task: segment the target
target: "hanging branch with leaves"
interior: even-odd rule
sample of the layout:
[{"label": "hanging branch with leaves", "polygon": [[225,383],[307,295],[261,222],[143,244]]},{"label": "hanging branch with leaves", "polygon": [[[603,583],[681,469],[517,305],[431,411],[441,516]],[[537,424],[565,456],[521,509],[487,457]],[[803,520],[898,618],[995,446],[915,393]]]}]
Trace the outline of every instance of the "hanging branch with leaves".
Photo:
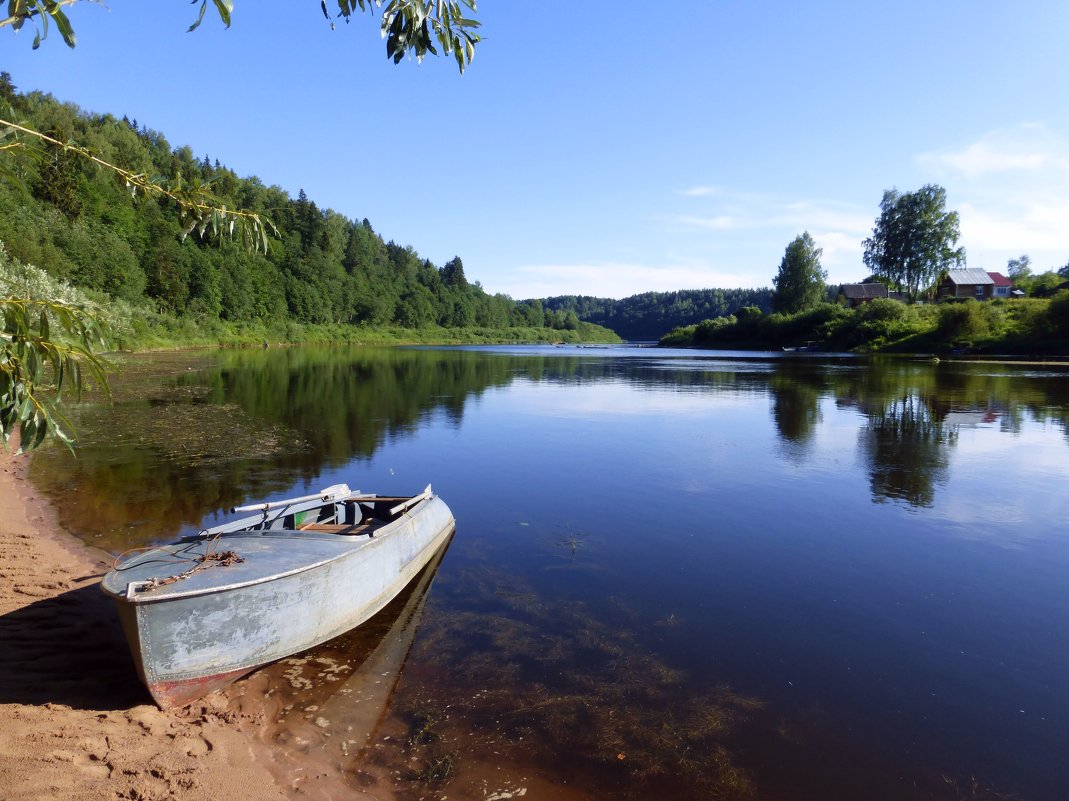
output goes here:
[{"label": "hanging branch with leaves", "polygon": [[[437,56],[436,42],[444,55],[453,55],[461,72],[473,61],[476,44],[482,39],[474,30],[481,26],[478,21],[465,16],[465,8],[476,14],[476,0],[347,0],[337,0],[337,17],[349,22],[359,9],[360,13],[382,9],[381,34],[386,41],[387,57],[397,63],[410,53],[420,62],[428,52]],[[0,20],[0,28],[9,26],[16,31],[31,23],[36,27],[32,48],[37,49],[48,34],[50,25],[54,23],[66,44],[72,48],[76,46],[76,35],[63,8],[80,0],[8,0],[8,18]],[[211,0],[212,5],[226,27],[230,27],[234,3],[230,0]],[[193,31],[202,23],[210,0],[193,0],[192,4],[200,3],[198,16],[188,30]],[[326,0],[320,0],[320,7],[333,30],[334,26]]]},{"label": "hanging branch with leaves", "polygon": [[64,142],[25,126],[0,118],[0,153],[23,149],[34,155],[25,137],[62,149],[64,153],[74,154],[117,175],[134,197],[139,193],[167,198],[179,207],[184,238],[194,231],[203,238],[210,232],[213,238],[240,236],[242,243],[251,250],[268,252],[268,232],[277,236],[277,229],[267,217],[247,210],[229,209],[211,193],[211,183],[195,179],[183,181],[180,175],[168,186],[160,179],[150,179],[145,173],[136,173],[102,159],[94,154],[87,148],[71,142]]},{"label": "hanging branch with leaves", "polygon": [[78,398],[92,381],[107,391],[106,363],[96,354],[107,347],[106,326],[92,313],[77,306],[55,301],[6,297],[0,300],[0,312],[3,316],[3,330],[0,334],[0,435],[7,450],[12,432],[17,428],[20,433],[20,451],[35,449],[49,436],[71,446],[73,430],[68,419],[57,409],[65,395]]}]

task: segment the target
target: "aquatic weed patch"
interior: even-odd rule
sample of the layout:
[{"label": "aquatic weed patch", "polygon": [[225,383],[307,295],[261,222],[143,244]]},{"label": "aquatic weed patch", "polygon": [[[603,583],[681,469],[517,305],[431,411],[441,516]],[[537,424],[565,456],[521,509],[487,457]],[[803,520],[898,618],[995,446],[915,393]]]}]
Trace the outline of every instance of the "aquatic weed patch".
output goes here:
[{"label": "aquatic weed patch", "polygon": [[686,797],[744,799],[754,796],[754,783],[732,755],[732,734],[763,704],[719,686],[696,693],[686,675],[640,645],[632,632],[597,621],[584,604],[544,600],[511,580],[506,591],[484,583],[479,601],[497,609],[495,614],[462,612],[443,617],[418,648],[433,670],[405,700],[399,717],[408,723],[406,755],[427,766],[434,764],[442,748],[455,749],[455,784],[450,791],[463,793],[466,762],[487,764],[505,760],[525,764],[578,786],[592,782],[619,798],[637,798],[671,791]]}]

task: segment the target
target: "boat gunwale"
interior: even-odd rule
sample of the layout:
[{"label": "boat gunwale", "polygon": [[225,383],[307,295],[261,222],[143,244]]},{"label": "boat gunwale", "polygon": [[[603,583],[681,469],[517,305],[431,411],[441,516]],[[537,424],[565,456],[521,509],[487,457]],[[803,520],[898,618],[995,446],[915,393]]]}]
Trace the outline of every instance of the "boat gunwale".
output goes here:
[{"label": "boat gunwale", "polygon": [[[235,583],[171,592],[153,597],[149,595],[156,587],[132,596],[128,595],[129,582],[121,593],[105,586],[106,575],[99,585],[102,591],[117,601],[138,606],[230,591],[286,578],[317,568],[352,555],[355,551],[373,547],[376,540],[384,539],[396,528],[415,519],[429,506],[425,501],[440,500],[437,495],[433,495],[382,526],[356,535],[351,534],[304,531],[297,529],[276,529],[244,530],[219,534],[216,541],[243,537],[280,538],[290,535],[297,535],[301,538],[325,541],[348,542],[352,547],[315,562],[301,565],[290,570]],[[115,567],[109,574],[134,567],[143,559],[158,551],[166,551],[166,545],[137,555],[126,568]],[[197,535],[190,535],[171,545],[182,543],[210,542]],[[450,514],[450,525],[455,529],[455,522]]]}]

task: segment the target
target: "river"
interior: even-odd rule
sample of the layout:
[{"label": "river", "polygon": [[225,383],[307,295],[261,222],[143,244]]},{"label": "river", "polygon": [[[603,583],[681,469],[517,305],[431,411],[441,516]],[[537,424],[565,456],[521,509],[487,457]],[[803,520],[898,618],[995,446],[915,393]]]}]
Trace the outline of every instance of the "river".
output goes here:
[{"label": "river", "polygon": [[[396,604],[392,617],[327,647],[275,667],[281,692],[318,692],[307,719],[338,745],[331,757],[358,788],[388,776],[402,798],[483,798],[537,786],[540,798],[981,799],[1062,800],[1069,785],[1069,440],[1069,365],[984,363],[651,349],[534,347],[296,348],[124,357],[111,402],[77,406],[78,456],[54,447],[35,457],[31,477],[56,500],[66,528],[115,553],[222,521],[219,510],[250,500],[299,495],[342,481],[367,492],[414,493],[430,482],[457,516],[457,531],[435,574]],[[342,681],[393,648],[404,671],[389,673],[365,742],[329,727],[356,718],[344,698],[367,687]]]}]

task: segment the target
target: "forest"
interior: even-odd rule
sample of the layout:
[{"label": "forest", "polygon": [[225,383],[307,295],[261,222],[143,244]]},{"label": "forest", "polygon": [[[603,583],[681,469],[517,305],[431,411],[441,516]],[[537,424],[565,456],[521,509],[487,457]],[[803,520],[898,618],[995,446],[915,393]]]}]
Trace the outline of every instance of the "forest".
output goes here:
[{"label": "forest", "polygon": [[336,336],[340,327],[356,327],[395,340],[432,341],[485,340],[489,331],[506,332],[499,339],[614,341],[612,333],[584,323],[569,309],[545,309],[536,301],[518,303],[506,295],[486,293],[478,282],[469,282],[459,255],[439,267],[420,256],[414,247],[384,240],[367,217],[354,221],[331,209],[322,209],[301,190],[295,199],[278,186],[266,186],[256,177],[240,177],[217,159],[194,154],[188,146],[172,146],[162,133],[127,117],[90,113],[40,92],[19,93],[9,73],[0,73],[0,117],[78,146],[97,157],[166,186],[205,189],[219,206],[250,211],[270,221],[275,230],[263,249],[245,247],[239,237],[191,235],[176,206],[168,200],[131,192],[123,182],[70,148],[51,145],[27,153],[9,147],[0,166],[0,236],[10,264],[37,266],[54,280],[78,288],[108,308],[126,303],[140,319],[135,327],[144,339],[180,344],[215,338],[255,337],[294,339]]},{"label": "forest", "polygon": [[574,312],[581,320],[611,329],[625,339],[633,341],[655,341],[674,328],[696,324],[702,320],[731,316],[744,307],[754,306],[766,312],[771,310],[772,292],[769,288],[738,289],[705,289],[642,293],[619,300],[586,296],[560,296],[541,300],[544,311],[556,314]]}]

